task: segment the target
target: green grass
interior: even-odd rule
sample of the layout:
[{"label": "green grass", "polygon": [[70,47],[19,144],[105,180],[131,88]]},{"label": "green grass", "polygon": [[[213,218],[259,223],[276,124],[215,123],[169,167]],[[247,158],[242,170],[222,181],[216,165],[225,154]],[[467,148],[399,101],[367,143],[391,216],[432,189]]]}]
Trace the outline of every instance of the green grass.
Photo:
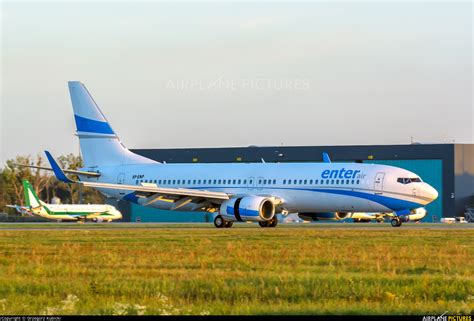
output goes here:
[{"label": "green grass", "polygon": [[[474,313],[474,229],[419,229],[379,227],[363,229],[351,225],[341,228],[318,226],[291,228],[262,229],[254,225],[238,225],[231,229],[217,229],[203,225],[141,225],[141,229],[131,228],[138,225],[93,225],[109,228],[98,230],[90,226],[71,225],[79,229],[57,230],[50,224],[47,230],[0,230],[0,314],[358,314],[411,314]],[[5,223],[2,228],[13,226]]]}]

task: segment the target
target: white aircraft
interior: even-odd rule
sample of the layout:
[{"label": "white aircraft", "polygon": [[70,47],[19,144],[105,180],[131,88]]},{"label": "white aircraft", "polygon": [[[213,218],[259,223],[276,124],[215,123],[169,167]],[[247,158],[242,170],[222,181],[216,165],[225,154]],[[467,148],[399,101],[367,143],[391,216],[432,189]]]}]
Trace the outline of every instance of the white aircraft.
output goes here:
[{"label": "white aircraft", "polygon": [[109,205],[93,204],[47,204],[40,200],[31,185],[27,180],[23,180],[23,186],[26,206],[11,205],[7,205],[8,207],[15,208],[18,212],[32,216],[38,216],[53,220],[70,221],[81,221],[108,222],[122,218],[122,214],[113,206]]},{"label": "white aircraft", "polygon": [[400,168],[382,165],[354,163],[331,163],[328,154],[323,154],[324,163],[249,163],[167,164],[158,162],[133,153],[124,146],[83,84],[77,81],[70,81],[69,88],[81,151],[85,166],[79,171],[68,171],[78,175],[79,181],[69,180],[50,154],[46,153],[57,178],[67,183],[76,183],[95,188],[107,196],[136,203],[140,205],[175,211],[206,211],[216,213],[214,223],[216,227],[230,227],[236,221],[256,221],[263,227],[273,227],[277,225],[276,213],[288,214],[294,212],[316,218],[329,212],[334,216],[355,212],[393,212],[392,226],[399,226],[413,210],[425,206],[437,198],[438,192],[414,173]]}]

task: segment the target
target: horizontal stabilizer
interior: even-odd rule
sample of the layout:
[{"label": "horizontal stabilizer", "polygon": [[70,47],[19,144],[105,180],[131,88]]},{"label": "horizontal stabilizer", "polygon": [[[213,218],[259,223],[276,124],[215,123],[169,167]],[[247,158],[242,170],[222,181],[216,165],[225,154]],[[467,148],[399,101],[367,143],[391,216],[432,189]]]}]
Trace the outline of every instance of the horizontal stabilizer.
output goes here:
[{"label": "horizontal stabilizer", "polygon": [[[73,170],[62,169],[63,172],[70,174],[80,175],[92,177],[98,177],[101,175],[100,173],[83,171]],[[13,163],[14,166],[24,167],[33,168],[44,170],[54,171],[53,170],[53,169],[49,167],[38,166],[32,165],[27,164]]]}]

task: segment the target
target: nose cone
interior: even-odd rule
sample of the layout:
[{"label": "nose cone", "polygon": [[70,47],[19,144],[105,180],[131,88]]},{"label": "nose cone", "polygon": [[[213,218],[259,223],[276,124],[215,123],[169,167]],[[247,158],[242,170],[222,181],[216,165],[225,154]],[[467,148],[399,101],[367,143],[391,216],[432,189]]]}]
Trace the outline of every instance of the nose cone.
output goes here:
[{"label": "nose cone", "polygon": [[428,184],[427,183],[423,190],[425,195],[424,196],[429,198],[431,202],[437,199],[439,194],[438,194],[437,190]]},{"label": "nose cone", "polygon": [[120,211],[116,210],[114,211],[114,215],[115,215],[117,219],[122,219],[122,215]]}]

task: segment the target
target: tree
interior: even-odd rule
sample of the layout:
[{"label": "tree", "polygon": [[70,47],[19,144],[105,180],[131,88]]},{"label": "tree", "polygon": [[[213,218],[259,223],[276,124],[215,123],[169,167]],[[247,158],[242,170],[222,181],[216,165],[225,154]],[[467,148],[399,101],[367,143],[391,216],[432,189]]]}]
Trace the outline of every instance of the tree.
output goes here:
[{"label": "tree", "polygon": [[[7,165],[2,169],[0,169],[0,209],[4,209],[6,204],[17,204],[24,205],[24,197],[22,181],[24,179],[29,180],[39,197],[49,203],[52,196],[57,196],[62,199],[63,203],[73,203],[77,202],[78,198],[79,187],[74,184],[67,184],[59,181],[48,171],[19,166],[14,164],[26,164],[38,166],[44,166],[44,160],[39,154],[34,161],[30,155],[25,156],[17,156],[13,159],[7,161]],[[63,168],[76,170],[83,166],[81,157],[73,154],[58,157],[59,164]],[[105,197],[96,190],[89,188],[83,188],[83,195],[84,203],[92,203],[99,204],[104,202]],[[72,178],[77,179],[73,174]]]}]

